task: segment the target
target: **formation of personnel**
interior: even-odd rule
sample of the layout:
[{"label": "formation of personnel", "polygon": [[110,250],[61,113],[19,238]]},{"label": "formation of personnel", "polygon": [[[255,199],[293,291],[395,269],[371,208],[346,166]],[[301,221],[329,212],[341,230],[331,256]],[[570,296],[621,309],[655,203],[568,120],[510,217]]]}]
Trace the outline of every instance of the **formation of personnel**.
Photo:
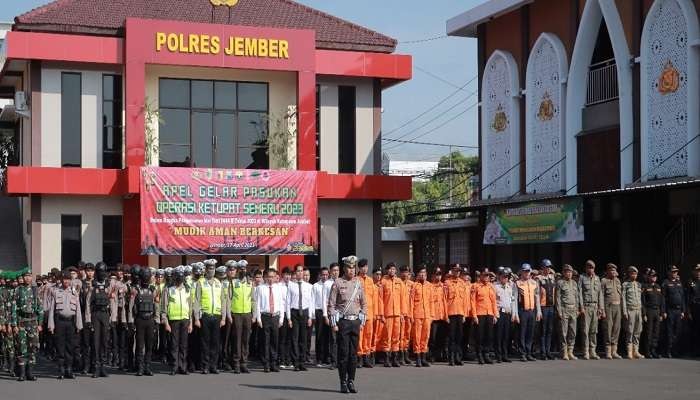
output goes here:
[{"label": "formation of personnel", "polygon": [[[310,284],[310,273],[304,266],[249,272],[246,260],[230,261],[217,268],[215,260],[164,269],[121,266],[110,271],[104,263],[82,265],[35,281],[29,272],[16,280],[0,281],[0,333],[1,367],[20,380],[33,380],[37,355],[40,350],[57,365],[59,379],[74,379],[77,372],[106,378],[108,366],[146,376],[153,375],[152,364],[158,361],[169,364],[171,375],[192,373],[217,374],[221,371],[249,374],[249,357],[260,359],[265,374],[287,369],[304,372],[311,363],[311,339],[315,336],[315,365],[338,370],[342,392],[356,393],[355,368],[372,368],[378,362],[386,367],[399,367],[414,362],[416,367],[430,367],[432,362],[445,362],[451,366],[463,365],[470,352],[478,363],[510,362],[514,353],[524,362],[554,359],[577,360],[574,350],[580,345],[579,357],[586,359],[652,358],[677,356],[682,326],[690,326],[693,350],[698,356],[700,331],[700,265],[694,269],[692,279],[683,285],[677,268],[671,266],[668,277],[659,285],[656,272],[650,268],[641,275],[636,267],[627,267],[624,283],[619,278],[617,265],[607,263],[604,277],[597,276],[595,262],[587,261],[580,276],[571,265],[563,265],[557,274],[549,260],[543,260],[537,270],[525,262],[515,275],[509,266],[475,271],[473,280],[469,270],[455,263],[446,271],[419,266],[413,270],[390,263],[371,272],[367,261],[351,256],[343,259],[343,276],[338,262],[320,270],[316,283]],[[604,340],[599,352],[598,335]]]}]

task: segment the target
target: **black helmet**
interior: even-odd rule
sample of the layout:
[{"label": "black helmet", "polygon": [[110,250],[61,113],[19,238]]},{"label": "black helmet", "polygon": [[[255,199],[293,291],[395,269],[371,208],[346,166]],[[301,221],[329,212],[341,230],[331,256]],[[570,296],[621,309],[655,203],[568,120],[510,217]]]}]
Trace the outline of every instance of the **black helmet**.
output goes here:
[{"label": "black helmet", "polygon": [[132,277],[138,278],[138,277],[142,272],[141,267],[137,264],[136,264],[131,267],[131,273]]},{"label": "black helmet", "polygon": [[140,276],[141,282],[141,283],[145,285],[150,283],[152,277],[152,273],[150,268],[144,268],[141,272]]},{"label": "black helmet", "polygon": [[105,263],[103,262],[98,262],[95,267],[95,270],[98,272],[107,272],[107,267]]}]

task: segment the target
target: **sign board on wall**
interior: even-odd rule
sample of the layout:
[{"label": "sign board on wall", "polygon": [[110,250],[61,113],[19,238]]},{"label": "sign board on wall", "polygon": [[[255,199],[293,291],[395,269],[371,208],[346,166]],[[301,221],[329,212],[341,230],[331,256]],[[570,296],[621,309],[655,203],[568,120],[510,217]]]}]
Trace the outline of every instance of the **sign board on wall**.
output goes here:
[{"label": "sign board on wall", "polygon": [[569,242],[584,241],[583,202],[581,198],[569,200],[561,200],[538,203],[521,204],[508,207],[492,207],[488,209],[483,243],[488,245],[501,244],[517,244],[540,243]]},{"label": "sign board on wall", "polygon": [[273,255],[288,254],[301,255],[316,254],[318,250],[316,171],[241,170],[142,167],[140,180],[141,226],[141,246],[143,254],[152,255]]}]

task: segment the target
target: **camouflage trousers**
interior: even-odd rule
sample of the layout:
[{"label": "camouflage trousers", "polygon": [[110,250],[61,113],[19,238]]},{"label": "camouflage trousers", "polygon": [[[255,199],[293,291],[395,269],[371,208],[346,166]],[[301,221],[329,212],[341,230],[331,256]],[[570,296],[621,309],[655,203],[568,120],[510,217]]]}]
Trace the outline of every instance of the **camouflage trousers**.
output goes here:
[{"label": "camouflage trousers", "polygon": [[39,346],[39,334],[36,320],[26,320],[19,323],[19,331],[15,338],[17,362],[18,365],[26,365],[24,364],[32,365],[36,364],[36,356]]},{"label": "camouflage trousers", "polygon": [[13,335],[6,332],[1,334],[0,335],[0,353],[6,361],[13,360],[15,357],[15,344]]}]

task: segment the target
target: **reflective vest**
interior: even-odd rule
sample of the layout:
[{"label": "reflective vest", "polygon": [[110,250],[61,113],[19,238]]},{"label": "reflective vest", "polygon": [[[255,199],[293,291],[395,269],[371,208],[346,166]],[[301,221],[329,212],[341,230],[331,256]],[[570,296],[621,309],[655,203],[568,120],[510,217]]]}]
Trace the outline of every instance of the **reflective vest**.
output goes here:
[{"label": "reflective vest", "polygon": [[169,320],[173,321],[177,321],[189,319],[190,315],[190,310],[189,299],[190,295],[189,290],[185,287],[179,288],[174,286],[168,288],[168,296],[167,315]]},{"label": "reflective vest", "polygon": [[220,316],[222,312],[221,296],[222,294],[222,284],[218,279],[214,278],[210,281],[206,280],[200,283],[201,293],[200,305],[202,313]]},{"label": "reflective vest", "polygon": [[236,314],[244,314],[252,312],[252,286],[250,283],[239,280],[235,280],[229,284],[231,303],[231,313]]}]

